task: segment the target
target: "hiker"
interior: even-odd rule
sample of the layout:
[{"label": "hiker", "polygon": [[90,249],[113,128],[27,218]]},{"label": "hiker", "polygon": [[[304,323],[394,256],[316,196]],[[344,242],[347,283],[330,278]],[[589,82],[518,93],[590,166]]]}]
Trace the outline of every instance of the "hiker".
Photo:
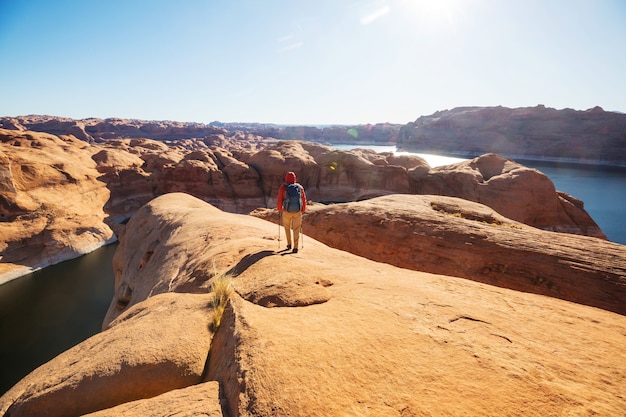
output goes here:
[{"label": "hiker", "polygon": [[[302,214],[306,209],[306,197],[304,189],[300,184],[296,182],[296,176],[294,172],[289,172],[285,175],[284,182],[278,190],[277,210],[282,217],[282,223],[284,227],[287,238],[287,250],[291,249],[293,244],[293,252],[297,254],[302,222]],[[293,230],[293,241],[292,239],[291,230]]]}]

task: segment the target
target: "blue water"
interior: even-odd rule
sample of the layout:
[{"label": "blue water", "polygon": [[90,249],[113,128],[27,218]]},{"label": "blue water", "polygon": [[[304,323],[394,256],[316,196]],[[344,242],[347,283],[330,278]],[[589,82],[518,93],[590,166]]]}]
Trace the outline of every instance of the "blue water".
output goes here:
[{"label": "blue water", "polygon": [[626,245],[626,168],[610,168],[599,166],[578,165],[527,161],[519,161],[524,165],[538,169],[549,177],[555,185],[556,189],[571,195],[583,201],[585,209],[603,231],[609,240]]},{"label": "blue water", "polygon": [[0,285],[0,396],[24,376],[40,365],[48,361],[57,355],[100,331],[103,320],[114,293],[114,277],[112,263],[112,256],[118,244],[113,244],[76,259],[54,265]]}]

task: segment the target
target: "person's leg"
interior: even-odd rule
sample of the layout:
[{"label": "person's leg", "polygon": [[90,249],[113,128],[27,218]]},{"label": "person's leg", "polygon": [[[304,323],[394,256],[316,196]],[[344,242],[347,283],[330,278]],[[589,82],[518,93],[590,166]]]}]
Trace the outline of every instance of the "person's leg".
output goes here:
[{"label": "person's leg", "polygon": [[283,211],[282,214],[282,218],[283,226],[285,231],[287,242],[287,247],[289,250],[292,246],[292,237],[291,230],[292,216],[289,215],[292,214],[285,211]]},{"label": "person's leg", "polygon": [[303,213],[299,212],[294,214],[292,221],[292,226],[294,238],[293,239],[294,245],[294,249],[298,249],[301,225],[302,223],[302,214]]}]

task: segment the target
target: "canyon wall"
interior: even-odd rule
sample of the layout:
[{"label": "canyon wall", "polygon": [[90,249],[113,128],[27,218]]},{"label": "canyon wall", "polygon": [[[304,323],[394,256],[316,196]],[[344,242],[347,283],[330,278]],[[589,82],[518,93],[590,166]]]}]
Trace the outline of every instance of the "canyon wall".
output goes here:
[{"label": "canyon wall", "polygon": [[606,165],[626,166],[626,114],[605,111],[598,107],[584,111],[568,109],[558,110],[541,106],[530,108],[509,108],[499,107],[465,107],[437,112],[429,116],[419,117],[416,121],[403,126],[398,135],[397,146],[402,149],[415,152],[453,154],[471,157],[491,152],[512,158],[538,160],[553,160]]},{"label": "canyon wall", "polygon": [[60,137],[43,133],[0,130],[0,284],[6,281],[28,273],[34,270],[85,254],[116,240],[104,208],[110,196],[108,185],[100,180],[101,175],[96,168],[96,163],[91,159],[90,145],[71,136]]}]

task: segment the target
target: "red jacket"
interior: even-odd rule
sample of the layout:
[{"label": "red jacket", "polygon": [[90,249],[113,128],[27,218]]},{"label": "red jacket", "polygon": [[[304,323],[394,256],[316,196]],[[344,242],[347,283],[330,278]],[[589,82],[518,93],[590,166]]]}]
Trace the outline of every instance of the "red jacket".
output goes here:
[{"label": "red jacket", "polygon": [[281,185],[278,191],[278,195],[277,206],[278,211],[283,211],[283,203],[285,199],[286,195],[286,188],[287,184],[296,184],[300,187],[301,191],[302,204],[301,211],[304,213],[306,209],[306,201],[307,203],[306,195],[304,189],[301,185],[296,183],[296,175],[292,172],[288,172],[285,177],[285,183]]}]

